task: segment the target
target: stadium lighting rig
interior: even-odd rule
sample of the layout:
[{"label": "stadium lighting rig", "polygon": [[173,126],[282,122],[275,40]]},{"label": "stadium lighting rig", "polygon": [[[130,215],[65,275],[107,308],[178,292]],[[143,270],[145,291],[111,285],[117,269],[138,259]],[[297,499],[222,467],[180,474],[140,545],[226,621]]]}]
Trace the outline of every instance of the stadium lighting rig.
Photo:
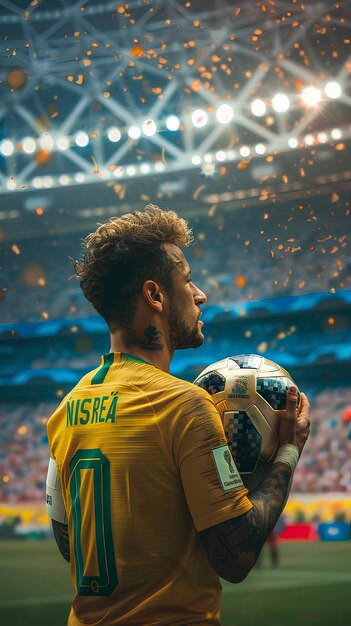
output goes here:
[{"label": "stadium lighting rig", "polygon": [[[0,59],[0,78],[5,86],[1,115],[3,120],[0,141],[0,193],[17,192],[153,175],[163,172],[184,172],[212,164],[257,159],[270,155],[350,139],[349,115],[351,106],[349,67],[350,0],[338,5],[328,0],[294,6],[278,0],[263,11],[263,3],[229,3],[219,0],[207,9],[207,3],[193,1],[189,10],[179,0],[130,1],[126,12],[116,12],[115,3],[91,1],[68,6],[64,1],[55,3],[55,11],[41,4],[24,11],[7,0],[0,0],[0,27],[4,35],[6,56]],[[333,55],[328,46],[333,43]]]}]

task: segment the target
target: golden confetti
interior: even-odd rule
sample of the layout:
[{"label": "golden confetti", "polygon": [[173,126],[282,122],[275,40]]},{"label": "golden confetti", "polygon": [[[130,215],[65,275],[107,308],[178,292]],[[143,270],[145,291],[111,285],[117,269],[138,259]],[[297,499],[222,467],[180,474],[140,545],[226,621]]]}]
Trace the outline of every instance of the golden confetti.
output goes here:
[{"label": "golden confetti", "polygon": [[11,249],[16,255],[20,255],[21,252],[20,249],[17,244],[13,244],[11,248]]},{"label": "golden confetti", "polygon": [[94,166],[94,168],[93,173],[98,174],[100,173],[100,171],[96,160],[94,156],[92,155],[91,154],[91,158],[93,162]]},{"label": "golden confetti", "polygon": [[126,186],[117,183],[113,185],[113,188],[115,192],[118,196],[120,200],[124,200],[126,192]]},{"label": "golden confetti", "polygon": [[49,316],[48,312],[44,311],[41,314],[42,318],[46,320],[50,317]]},{"label": "golden confetti", "polygon": [[196,200],[197,200],[200,195],[205,188],[206,190],[207,184],[202,184],[196,189],[193,195],[193,199]]},{"label": "golden confetti", "polygon": [[27,434],[28,430],[28,427],[26,425],[22,425],[18,427],[16,432],[20,435],[24,435]]},{"label": "golden confetti", "polygon": [[199,79],[194,79],[191,84],[191,89],[196,92],[201,91],[203,87]]},{"label": "golden confetti", "polygon": [[51,151],[43,149],[39,149],[36,153],[35,155],[35,159],[38,165],[42,166],[46,165],[51,161],[52,157]]},{"label": "golden confetti", "polygon": [[248,160],[241,160],[237,165],[237,169],[241,171],[246,171],[247,167],[248,168],[250,161]]},{"label": "golden confetti", "polygon": [[245,277],[243,276],[238,276],[235,281],[236,285],[240,288],[242,288],[246,286],[247,285],[247,281]]},{"label": "golden confetti", "polygon": [[143,47],[139,44],[135,46],[134,46],[130,52],[130,55],[133,57],[139,57],[143,55],[144,53]]}]

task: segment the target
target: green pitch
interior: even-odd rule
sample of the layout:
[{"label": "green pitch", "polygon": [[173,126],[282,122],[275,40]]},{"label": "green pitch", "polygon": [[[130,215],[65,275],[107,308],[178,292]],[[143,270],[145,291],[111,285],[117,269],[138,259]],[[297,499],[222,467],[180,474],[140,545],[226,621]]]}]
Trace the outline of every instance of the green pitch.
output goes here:
[{"label": "green pitch", "polygon": [[[280,569],[273,570],[270,566],[268,548],[264,549],[260,570],[254,570],[244,582],[238,585],[223,582],[222,615],[222,626],[345,626],[351,622],[351,602],[350,598],[351,578],[351,542],[334,543],[280,543]],[[8,626],[65,626],[72,594],[69,567],[59,554],[55,542],[12,542],[0,541],[0,606],[1,624]]]}]

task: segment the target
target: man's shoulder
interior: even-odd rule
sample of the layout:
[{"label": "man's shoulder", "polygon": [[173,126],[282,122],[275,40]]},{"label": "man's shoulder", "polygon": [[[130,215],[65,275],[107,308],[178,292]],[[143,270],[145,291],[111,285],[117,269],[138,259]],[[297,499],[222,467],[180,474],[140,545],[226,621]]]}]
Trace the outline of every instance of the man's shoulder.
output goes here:
[{"label": "man's shoulder", "polygon": [[171,395],[178,397],[182,396],[185,398],[194,398],[198,399],[202,398],[207,399],[211,397],[205,390],[191,382],[177,377],[171,374],[159,370],[159,375],[155,376],[155,386],[158,386]]}]

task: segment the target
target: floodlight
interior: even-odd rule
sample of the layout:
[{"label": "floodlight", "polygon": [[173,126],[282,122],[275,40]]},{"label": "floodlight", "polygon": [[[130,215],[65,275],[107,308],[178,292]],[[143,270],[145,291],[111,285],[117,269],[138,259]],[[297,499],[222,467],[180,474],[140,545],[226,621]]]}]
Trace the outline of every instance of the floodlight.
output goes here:
[{"label": "floodlight", "polygon": [[342,133],[340,129],[338,128],[334,128],[331,132],[331,137],[335,140],[337,140],[341,139],[342,135]]},{"label": "floodlight", "polygon": [[334,81],[331,81],[326,84],[325,88],[325,92],[327,96],[331,99],[336,99],[340,97],[342,93],[342,90],[340,84]]},{"label": "floodlight", "polygon": [[258,117],[261,117],[265,115],[266,111],[266,105],[264,101],[260,99],[255,99],[251,104],[251,110],[252,114]]},{"label": "floodlight", "polygon": [[233,108],[228,104],[223,104],[219,106],[219,107],[216,114],[217,121],[222,124],[228,123],[233,119],[234,113]]},{"label": "floodlight", "polygon": [[36,148],[36,144],[35,140],[31,137],[25,137],[22,142],[23,150],[25,153],[30,154],[34,152]]},{"label": "floodlight", "polygon": [[281,113],[285,112],[289,109],[290,105],[290,101],[288,97],[284,94],[280,93],[278,93],[273,97],[272,102],[272,106],[275,111],[279,113]]},{"label": "floodlight", "polygon": [[118,142],[121,138],[121,134],[120,130],[116,127],[110,127],[107,133],[108,139],[112,142]]},{"label": "floodlight", "polygon": [[88,145],[89,141],[89,136],[83,131],[79,131],[75,136],[75,141],[78,147],[85,147]]},{"label": "floodlight", "polygon": [[166,122],[166,127],[171,131],[176,131],[179,129],[180,125],[180,121],[178,117],[174,115],[171,115],[167,117]]},{"label": "floodlight", "polygon": [[313,86],[311,86],[304,89],[301,96],[305,104],[310,107],[315,106],[318,104],[321,98],[321,94],[320,90]]},{"label": "floodlight", "polygon": [[0,152],[1,152],[3,156],[9,156],[13,153],[14,149],[14,147],[13,143],[9,140],[6,140],[6,139],[2,141],[0,145]]},{"label": "floodlight", "polygon": [[66,136],[61,136],[57,139],[56,144],[57,148],[62,151],[66,150],[69,148],[70,142],[68,137]]},{"label": "floodlight", "polygon": [[46,133],[39,138],[39,145],[41,149],[46,151],[49,152],[53,149],[54,145],[54,141],[52,137],[47,133]]},{"label": "floodlight", "polygon": [[192,114],[192,122],[194,126],[199,128],[205,126],[208,120],[208,116],[206,112],[204,110],[200,109],[196,109]]},{"label": "floodlight", "polygon": [[259,143],[255,145],[255,151],[258,155],[262,155],[265,154],[266,150],[265,144]]},{"label": "floodlight", "polygon": [[128,136],[132,139],[137,139],[139,138],[141,134],[141,130],[139,127],[135,126],[131,126],[128,130]]},{"label": "floodlight", "polygon": [[143,124],[143,133],[147,136],[152,136],[156,133],[157,129],[155,122],[151,119],[147,119]]}]

